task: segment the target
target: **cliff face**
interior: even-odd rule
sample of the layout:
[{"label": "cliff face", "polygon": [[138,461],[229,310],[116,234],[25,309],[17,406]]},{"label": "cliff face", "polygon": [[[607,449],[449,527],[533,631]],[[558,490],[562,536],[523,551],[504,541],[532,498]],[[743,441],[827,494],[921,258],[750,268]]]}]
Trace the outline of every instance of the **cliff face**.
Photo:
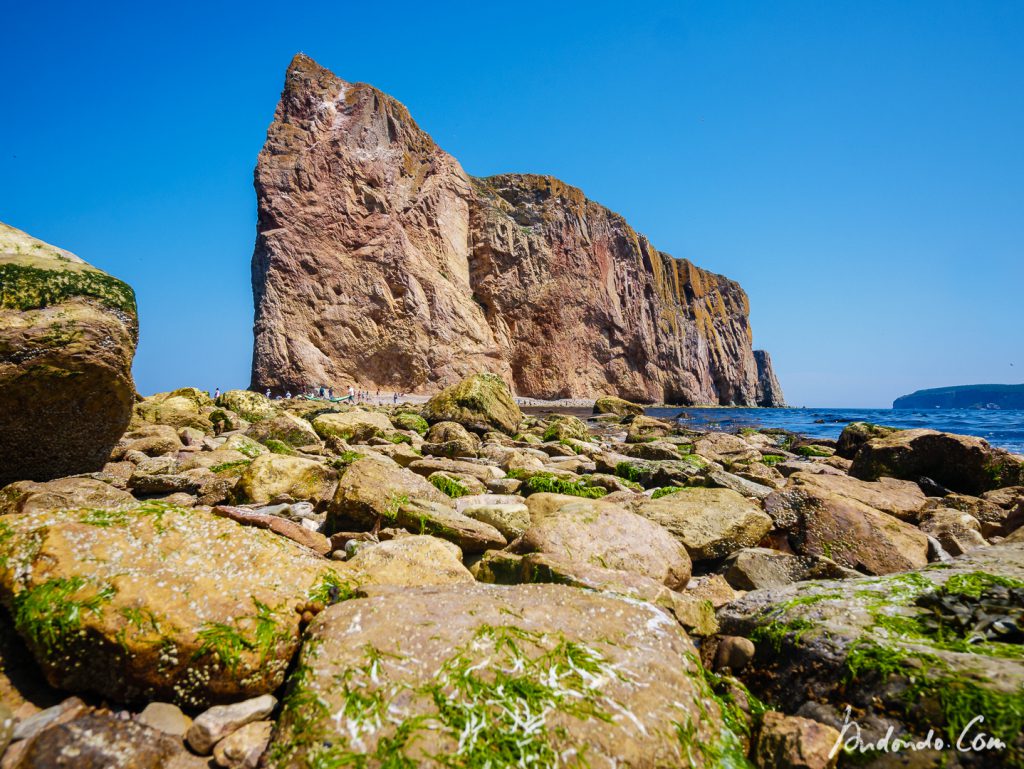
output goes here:
[{"label": "cliff face", "polygon": [[346,83],[301,55],[289,67],[283,94],[255,171],[260,220],[252,268],[256,310],[253,387],[281,389],[326,384],[420,391],[435,390],[477,370],[504,376],[519,394],[534,397],[591,397],[607,393],[647,401],[777,406],[782,397],[766,356],[763,373],[752,351],[747,297],[737,283],[657,251],[619,216],[586,198],[579,190],[550,177],[511,174],[474,180],[421,130],[401,104],[368,85]]}]

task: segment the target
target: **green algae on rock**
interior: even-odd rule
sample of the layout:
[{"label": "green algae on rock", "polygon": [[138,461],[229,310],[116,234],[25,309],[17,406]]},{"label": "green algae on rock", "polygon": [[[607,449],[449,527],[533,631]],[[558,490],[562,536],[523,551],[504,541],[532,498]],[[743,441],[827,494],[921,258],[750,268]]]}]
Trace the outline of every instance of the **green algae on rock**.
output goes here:
[{"label": "green algae on rock", "polygon": [[72,254],[38,240],[0,222],[0,457],[0,485],[19,480],[43,481],[100,469],[129,422],[134,394],[131,365],[137,339],[137,319],[134,294],[128,285],[94,268]]},{"label": "green algae on rock", "polygon": [[296,601],[305,600],[326,580],[345,581],[334,566],[286,539],[266,531],[239,525],[206,512],[150,502],[127,508],[47,511],[5,517],[4,559],[0,566],[0,600],[13,615],[15,626],[52,685],[74,692],[91,692],[126,703],[162,698],[190,708],[231,701],[272,691],[280,685],[299,642],[299,617],[294,608]]}]

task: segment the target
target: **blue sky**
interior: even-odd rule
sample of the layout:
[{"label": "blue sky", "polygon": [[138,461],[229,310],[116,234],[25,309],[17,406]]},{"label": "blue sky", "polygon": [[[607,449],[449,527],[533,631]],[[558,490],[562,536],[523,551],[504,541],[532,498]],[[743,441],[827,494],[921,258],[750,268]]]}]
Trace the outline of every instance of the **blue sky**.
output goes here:
[{"label": "blue sky", "polygon": [[248,385],[252,314],[249,271],[255,224],[252,172],[292,54],[303,51],[347,80],[371,82],[405,103],[419,123],[473,175],[518,171],[554,174],[623,215],[661,249],[738,280],[750,294],[756,346],[770,350],[790,404],[887,407],[895,396],[927,386],[1024,380],[1021,310],[1024,256],[1024,2],[858,2],[601,3],[328,3],[20,4],[6,8],[0,66],[4,108],[0,128],[0,219],[71,251],[134,285],[140,305],[141,339],[135,365],[136,383],[143,394],[185,385],[222,389]]}]

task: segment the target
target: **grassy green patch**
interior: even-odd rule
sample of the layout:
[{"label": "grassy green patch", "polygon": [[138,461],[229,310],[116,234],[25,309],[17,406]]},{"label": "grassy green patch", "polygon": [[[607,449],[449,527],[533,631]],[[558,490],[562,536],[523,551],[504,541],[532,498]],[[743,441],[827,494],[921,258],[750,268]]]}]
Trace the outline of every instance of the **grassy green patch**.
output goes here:
[{"label": "grassy green patch", "polygon": [[527,493],[556,493],[594,499],[602,497],[608,493],[606,489],[594,486],[587,486],[585,479],[569,480],[558,477],[550,473],[534,473],[528,477],[524,484]]},{"label": "grassy green patch", "polygon": [[774,454],[766,454],[761,457],[761,462],[769,467],[773,467],[785,461],[786,457],[782,455]]},{"label": "grassy green patch", "polygon": [[275,454],[292,456],[297,455],[293,448],[283,441],[275,439],[267,439],[262,443],[271,453]]},{"label": "grassy green patch", "polygon": [[651,496],[651,500],[656,499],[676,493],[684,490],[684,487],[676,487],[662,487],[655,489]]},{"label": "grassy green patch", "polygon": [[436,488],[449,497],[456,498],[470,494],[470,490],[456,479],[444,475],[434,474],[428,479]]},{"label": "grassy green patch", "polygon": [[80,630],[83,617],[87,612],[98,615],[104,605],[114,597],[115,591],[111,585],[96,585],[84,577],[77,576],[69,578],[54,578],[16,595],[13,604],[13,618],[17,629],[32,645],[49,653],[64,651],[71,640]]},{"label": "grassy green patch", "polygon": [[76,297],[90,298],[105,306],[133,316],[136,316],[136,304],[134,292],[128,285],[117,279],[96,270],[88,269],[51,270],[24,265],[7,263],[0,265],[0,307],[25,311],[54,305]]},{"label": "grassy green patch", "polygon": [[238,460],[219,464],[210,467],[211,472],[217,474],[226,473],[224,474],[236,475],[240,474],[241,470],[250,464],[252,460]]}]

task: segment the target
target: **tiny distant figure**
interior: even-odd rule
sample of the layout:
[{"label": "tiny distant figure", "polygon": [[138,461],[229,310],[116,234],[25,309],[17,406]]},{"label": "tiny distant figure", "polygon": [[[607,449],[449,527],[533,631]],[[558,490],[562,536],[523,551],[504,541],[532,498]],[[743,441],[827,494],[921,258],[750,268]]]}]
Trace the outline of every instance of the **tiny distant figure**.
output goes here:
[{"label": "tiny distant figure", "polygon": [[269,400],[271,397],[271,390],[272,389],[268,388],[267,387],[265,395]]},{"label": "tiny distant figure", "polygon": [[325,388],[321,385],[318,392],[320,398],[324,398],[326,393]]},{"label": "tiny distant figure", "polygon": [[219,387],[217,387],[214,392],[213,399],[215,400],[220,397],[220,392]]},{"label": "tiny distant figure", "polygon": [[290,390],[287,390],[285,395],[285,399],[291,399],[292,396]]},{"label": "tiny distant figure", "polygon": [[333,400],[334,396],[332,387],[327,388],[327,395],[328,399]]},{"label": "tiny distant figure", "polygon": [[398,400],[398,394],[396,391],[393,395],[393,403],[396,404],[397,404]]},{"label": "tiny distant figure", "polygon": [[354,401],[355,399],[355,391],[353,386],[349,384],[348,389],[348,394],[350,401]]}]

